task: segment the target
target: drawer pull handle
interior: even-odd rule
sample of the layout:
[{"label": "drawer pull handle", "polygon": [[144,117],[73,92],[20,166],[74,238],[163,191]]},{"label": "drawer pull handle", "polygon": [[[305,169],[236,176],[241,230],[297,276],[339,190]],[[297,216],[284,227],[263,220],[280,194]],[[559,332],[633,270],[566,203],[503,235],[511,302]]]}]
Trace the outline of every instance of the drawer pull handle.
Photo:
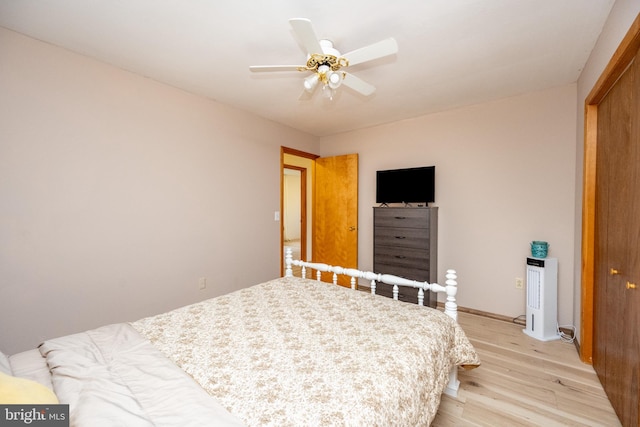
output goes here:
[{"label": "drawer pull handle", "polygon": [[395,236],[396,239],[406,239],[406,236]]},{"label": "drawer pull handle", "polygon": [[397,255],[399,256],[395,256],[395,258],[400,259],[406,259],[406,256],[401,256]]},{"label": "drawer pull handle", "polygon": [[406,217],[398,216],[396,216],[395,219],[404,220],[402,219],[407,219]]}]

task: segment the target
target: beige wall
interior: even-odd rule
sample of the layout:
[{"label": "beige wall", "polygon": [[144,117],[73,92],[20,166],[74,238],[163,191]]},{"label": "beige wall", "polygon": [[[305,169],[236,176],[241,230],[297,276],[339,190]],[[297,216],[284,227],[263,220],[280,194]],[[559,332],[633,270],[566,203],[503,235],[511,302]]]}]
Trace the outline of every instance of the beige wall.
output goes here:
[{"label": "beige wall", "polygon": [[[581,314],[581,289],[580,285],[581,277],[581,223],[582,202],[584,147],[584,102],[607,65],[613,54],[628,31],[632,23],[640,12],[640,0],[617,0],[614,5],[596,45],[593,50],[577,83],[577,108],[576,169],[576,190],[575,206],[578,214],[576,218],[575,265],[574,317],[577,325],[579,325]],[[578,327],[578,337],[580,331]]]},{"label": "beige wall", "polygon": [[436,165],[436,204],[439,208],[439,231],[438,260],[439,280],[443,281],[446,267],[457,269],[460,283],[459,305],[513,317],[525,313],[525,292],[515,287],[515,278],[525,276],[525,258],[530,254],[529,241],[546,239],[550,244],[550,256],[559,258],[559,321],[564,324],[573,322],[573,262],[574,225],[576,85],[568,85],[543,91],[460,109],[434,114],[359,131],[321,139],[321,156],[358,152],[360,161],[359,249],[360,269],[372,268],[372,208],[375,204],[375,171],[383,169]]},{"label": "beige wall", "polygon": [[[10,353],[36,346],[42,339],[75,332],[108,323],[135,319],[258,283],[279,275],[279,223],[274,221],[274,212],[279,210],[280,145],[315,152],[315,138],[279,125],[0,28],[0,232],[0,349]],[[199,291],[198,278],[207,277],[208,289]],[[255,259],[256,268],[245,268],[248,259]]]}]

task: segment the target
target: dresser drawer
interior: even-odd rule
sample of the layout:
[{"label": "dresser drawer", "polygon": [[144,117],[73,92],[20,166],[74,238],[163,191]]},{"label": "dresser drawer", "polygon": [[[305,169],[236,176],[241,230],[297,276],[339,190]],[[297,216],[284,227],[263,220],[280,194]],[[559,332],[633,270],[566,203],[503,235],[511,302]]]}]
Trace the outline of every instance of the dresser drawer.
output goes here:
[{"label": "dresser drawer", "polygon": [[419,228],[428,228],[430,211],[429,209],[411,208],[374,208],[374,222],[376,227],[396,227]]},{"label": "dresser drawer", "polygon": [[429,265],[430,256],[428,250],[398,247],[388,246],[376,245],[374,249],[374,263],[380,262],[385,264],[390,263],[411,266]]},{"label": "dresser drawer", "polygon": [[426,228],[409,228],[387,227],[380,227],[376,226],[374,230],[374,236],[375,246],[392,246],[421,249],[429,247],[429,230]]},{"label": "dresser drawer", "polygon": [[430,273],[428,264],[424,264],[419,267],[413,266],[406,266],[395,263],[386,263],[382,262],[378,263],[376,262],[374,266],[375,273],[389,274],[402,277],[407,279],[421,281],[429,281]]}]

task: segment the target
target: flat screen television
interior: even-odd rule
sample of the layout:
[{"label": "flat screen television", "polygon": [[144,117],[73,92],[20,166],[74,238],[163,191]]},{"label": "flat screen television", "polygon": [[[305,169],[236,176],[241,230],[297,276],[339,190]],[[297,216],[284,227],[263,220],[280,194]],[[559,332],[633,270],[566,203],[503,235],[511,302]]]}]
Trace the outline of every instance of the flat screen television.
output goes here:
[{"label": "flat screen television", "polygon": [[376,182],[376,203],[384,204],[393,203],[430,203],[435,201],[435,166],[377,171]]}]

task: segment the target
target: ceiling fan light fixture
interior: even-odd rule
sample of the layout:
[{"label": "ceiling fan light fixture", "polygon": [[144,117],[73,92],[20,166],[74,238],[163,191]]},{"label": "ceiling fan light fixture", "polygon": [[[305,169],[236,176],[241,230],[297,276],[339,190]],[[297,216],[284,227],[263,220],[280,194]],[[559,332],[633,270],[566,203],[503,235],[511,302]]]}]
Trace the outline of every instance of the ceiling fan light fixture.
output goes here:
[{"label": "ceiling fan light fixture", "polygon": [[323,87],[322,94],[324,98],[330,101],[332,101],[335,93],[335,90],[328,85],[325,84]]},{"label": "ceiling fan light fixture", "polygon": [[304,79],[304,87],[306,91],[311,92],[315,88],[318,83],[319,79],[319,74],[315,73]]},{"label": "ceiling fan light fixture", "polygon": [[332,89],[336,89],[341,85],[343,78],[344,78],[343,73],[337,72],[330,72],[327,79],[329,87]]},{"label": "ceiling fan light fixture", "polygon": [[317,73],[324,76],[332,69],[327,65],[322,64],[317,67]]}]

